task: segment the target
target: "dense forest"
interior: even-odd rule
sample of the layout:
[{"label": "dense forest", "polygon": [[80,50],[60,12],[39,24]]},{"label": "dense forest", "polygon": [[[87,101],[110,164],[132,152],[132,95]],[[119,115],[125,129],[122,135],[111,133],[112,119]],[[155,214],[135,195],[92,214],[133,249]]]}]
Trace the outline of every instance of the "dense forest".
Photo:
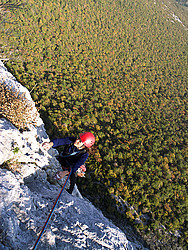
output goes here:
[{"label": "dense forest", "polygon": [[[96,154],[87,163],[87,177],[79,181],[81,192],[109,214],[119,216],[114,205],[119,206],[117,197],[134,207],[139,212],[135,216],[129,208],[120,215],[133,221],[142,214],[147,214],[150,218],[148,223],[134,224],[141,230],[157,229],[161,224],[172,232],[180,229],[181,239],[186,239],[188,232],[186,227],[187,209],[187,107],[187,17],[181,8],[176,2],[147,0],[136,1],[130,0],[60,0],[31,0],[23,1],[9,0],[1,22],[1,54],[5,59],[6,65],[20,82],[29,89],[45,123],[47,131],[51,138],[78,134],[83,131],[91,131],[96,135],[98,148]],[[10,8],[14,3],[17,8]]]}]

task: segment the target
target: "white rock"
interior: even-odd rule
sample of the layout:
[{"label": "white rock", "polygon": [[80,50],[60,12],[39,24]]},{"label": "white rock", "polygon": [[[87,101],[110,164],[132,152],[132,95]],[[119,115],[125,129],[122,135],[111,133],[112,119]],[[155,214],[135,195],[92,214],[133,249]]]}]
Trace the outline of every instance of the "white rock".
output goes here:
[{"label": "white rock", "polygon": [[[14,249],[24,248],[25,249],[31,249],[37,239],[37,235],[41,230],[49,214],[54,202],[60,191],[53,185],[51,185],[47,182],[41,182],[39,179],[27,181],[24,185],[19,182],[19,177],[7,170],[0,170],[0,181],[1,185],[0,194],[1,198],[0,205],[0,211],[1,215],[0,224],[3,230],[3,238],[4,246]],[[125,249],[133,249],[132,245],[127,239],[124,233],[104,217],[102,213],[98,210],[90,203],[84,200],[70,195],[65,191],[62,196],[43,236],[39,244],[41,249]]]}]

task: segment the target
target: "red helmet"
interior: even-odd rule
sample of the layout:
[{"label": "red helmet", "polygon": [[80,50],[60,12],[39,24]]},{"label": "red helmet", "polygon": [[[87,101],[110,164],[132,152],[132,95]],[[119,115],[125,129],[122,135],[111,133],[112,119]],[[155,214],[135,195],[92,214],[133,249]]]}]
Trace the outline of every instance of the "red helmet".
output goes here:
[{"label": "red helmet", "polygon": [[80,133],[80,138],[84,145],[88,148],[92,146],[95,142],[95,136],[90,132],[85,132],[81,134]]}]

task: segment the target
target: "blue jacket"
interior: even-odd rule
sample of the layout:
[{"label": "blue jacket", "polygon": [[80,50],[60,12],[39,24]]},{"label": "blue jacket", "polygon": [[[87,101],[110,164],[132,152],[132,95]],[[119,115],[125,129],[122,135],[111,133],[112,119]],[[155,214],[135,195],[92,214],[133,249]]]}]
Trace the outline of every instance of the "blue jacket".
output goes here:
[{"label": "blue jacket", "polygon": [[[74,145],[75,140],[76,142],[76,137],[67,137],[65,138],[60,138],[52,140],[53,144],[53,148],[60,146],[66,145],[70,145],[70,147],[68,147],[68,153],[78,152],[79,153],[81,151],[76,147]],[[87,159],[89,155],[87,152],[83,152],[85,153],[79,154],[78,153],[78,157],[70,157],[66,158],[66,161],[70,168],[71,166],[72,168],[72,172],[75,173],[80,166],[84,164]]]}]

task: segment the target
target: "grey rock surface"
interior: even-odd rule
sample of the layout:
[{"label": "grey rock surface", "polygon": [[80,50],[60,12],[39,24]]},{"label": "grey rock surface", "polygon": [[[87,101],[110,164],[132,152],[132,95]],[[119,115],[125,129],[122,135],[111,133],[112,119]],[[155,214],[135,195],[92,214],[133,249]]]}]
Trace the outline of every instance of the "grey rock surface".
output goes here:
[{"label": "grey rock surface", "polygon": [[[48,182],[43,180],[39,177],[27,179],[25,183],[20,179],[20,175],[12,173],[6,169],[1,169],[0,174],[0,193],[1,197],[0,208],[1,217],[0,219],[1,243],[10,249],[21,249],[24,245],[24,249],[31,249],[37,239],[37,235],[39,234],[47,218],[59,193],[60,189],[54,185],[52,185]],[[41,249],[133,249],[132,245],[127,239],[124,233],[104,217],[101,211],[97,210],[92,204],[85,200],[71,195],[64,191],[52,217],[43,235],[39,244]]]}]

